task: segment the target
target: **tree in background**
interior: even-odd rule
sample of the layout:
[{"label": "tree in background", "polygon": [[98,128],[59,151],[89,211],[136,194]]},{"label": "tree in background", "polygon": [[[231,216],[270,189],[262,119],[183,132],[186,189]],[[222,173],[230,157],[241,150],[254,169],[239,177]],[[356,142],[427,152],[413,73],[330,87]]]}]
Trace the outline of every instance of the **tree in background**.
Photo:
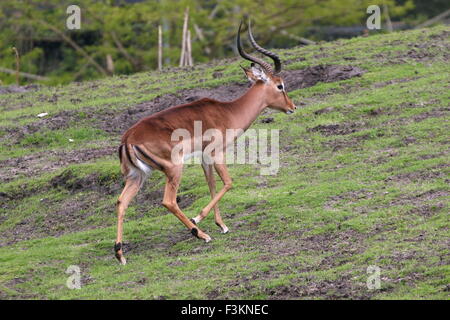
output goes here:
[{"label": "tree in background", "polygon": [[[78,0],[77,4],[82,10],[82,30],[66,30],[66,8],[74,2],[66,0],[1,0],[0,5],[0,67],[13,69],[16,61],[10,48],[17,47],[21,55],[21,71],[48,76],[51,84],[92,79],[118,74],[127,74],[157,68],[158,25],[163,25],[164,55],[164,66],[175,65],[179,62],[184,11],[186,7],[190,8],[190,28],[193,40],[192,45],[193,60],[197,63],[234,55],[234,39],[237,27],[242,18],[250,16],[254,22],[257,39],[264,47],[290,47],[300,44],[294,36],[303,36],[309,27],[322,25],[345,26],[365,24],[367,6],[373,4],[373,0],[232,0],[147,0],[98,0]],[[385,0],[380,2],[388,5],[391,18],[402,18],[414,9],[414,0]],[[2,83],[14,83],[14,75],[0,73]],[[22,83],[30,81],[22,77]]]}]

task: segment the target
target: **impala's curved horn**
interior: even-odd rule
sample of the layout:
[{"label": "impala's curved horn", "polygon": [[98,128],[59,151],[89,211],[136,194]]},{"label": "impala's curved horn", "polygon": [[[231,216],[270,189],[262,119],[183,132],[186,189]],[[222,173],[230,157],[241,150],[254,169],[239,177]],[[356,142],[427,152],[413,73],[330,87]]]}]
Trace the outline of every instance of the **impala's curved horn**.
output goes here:
[{"label": "impala's curved horn", "polygon": [[251,23],[249,20],[248,25],[248,32],[250,41],[253,47],[259,52],[269,57],[274,61],[275,69],[274,74],[278,74],[281,70],[281,63],[280,59],[278,55],[268,50],[263,48],[256,43],[252,34],[251,29]]},{"label": "impala's curved horn", "polygon": [[[240,55],[245,59],[255,63],[261,66],[268,74],[272,74],[273,72],[271,65],[264,61],[258,58],[251,56],[248,54],[243,50],[241,41],[240,36],[241,29],[243,22],[241,21],[238,32],[237,37],[237,48]],[[263,50],[265,49],[260,48]]]}]

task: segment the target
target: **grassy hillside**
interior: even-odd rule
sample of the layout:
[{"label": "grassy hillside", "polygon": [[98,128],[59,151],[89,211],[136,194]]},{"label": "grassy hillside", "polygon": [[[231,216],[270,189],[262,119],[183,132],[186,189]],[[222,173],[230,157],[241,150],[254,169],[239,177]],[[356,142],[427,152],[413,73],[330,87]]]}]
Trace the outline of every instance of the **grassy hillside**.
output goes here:
[{"label": "grassy hillside", "polygon": [[[449,118],[450,28],[436,28],[360,38],[280,51],[286,67],[284,73],[291,98],[302,108],[291,116],[267,111],[255,123],[253,128],[280,129],[281,168],[276,176],[260,176],[259,165],[230,165],[234,188],[220,201],[221,211],[230,233],[221,235],[210,214],[200,225],[214,240],[206,244],[192,237],[180,222],[161,205],[163,184],[162,173],[155,171],[127,212],[124,229],[126,266],[119,265],[113,255],[116,217],[114,205],[123,185],[116,152],[122,132],[141,117],[174,104],[204,96],[229,99],[243,93],[247,87],[237,59],[198,66],[191,70],[175,69],[63,86],[30,88],[27,92],[0,95],[0,298],[61,299],[103,299],[110,298],[169,299],[202,298],[335,299],[449,298]],[[179,197],[181,207],[189,217],[194,217],[209,200],[209,192],[199,165],[190,165],[185,170]],[[68,290],[66,270],[71,264],[81,267],[82,289]],[[372,265],[380,267],[381,289],[367,289],[367,268]],[[41,119],[37,115],[44,112],[49,114]]]}]

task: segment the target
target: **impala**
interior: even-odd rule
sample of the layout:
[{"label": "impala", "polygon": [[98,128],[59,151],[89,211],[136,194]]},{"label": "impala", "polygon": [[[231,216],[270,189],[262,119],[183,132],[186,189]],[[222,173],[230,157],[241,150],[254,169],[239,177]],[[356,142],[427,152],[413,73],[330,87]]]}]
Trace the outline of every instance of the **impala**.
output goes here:
[{"label": "impala", "polygon": [[[231,102],[222,102],[206,98],[187,104],[171,107],[142,119],[124,133],[122,138],[119,153],[122,174],[125,178],[125,186],[117,202],[118,221],[117,226],[117,236],[114,248],[116,257],[122,265],[126,263],[123,253],[122,240],[124,214],[130,202],[135,196],[152,170],[161,170],[166,176],[166,182],[162,204],[178,218],[190,231],[194,236],[207,242],[211,240],[210,236],[199,229],[198,224],[214,208],[215,220],[222,233],[227,233],[228,229],[221,218],[218,202],[232,186],[232,181],[228,173],[224,160],[227,146],[233,143],[255,120],[262,111],[268,107],[290,114],[297,108],[287,95],[283,81],[278,75],[281,70],[281,62],[277,55],[259,46],[255,41],[249,23],[248,32],[250,43],[259,52],[273,60],[275,68],[263,60],[248,54],[243,50],[240,38],[242,21],[237,34],[237,49],[243,58],[252,62],[250,68],[241,67],[253,85],[243,96]],[[210,192],[211,200],[194,219],[188,219],[177,204],[177,192],[182,174],[183,161],[193,155],[192,149],[202,156],[202,166]],[[202,139],[194,134],[194,122],[202,122],[202,134],[209,129],[219,130],[225,138],[221,141],[214,141],[216,147],[212,156],[204,153],[207,143],[200,142],[200,149],[194,147]],[[172,140],[172,132],[181,128],[190,133],[191,139],[184,139],[181,144]],[[213,169],[218,173],[224,185],[217,194]],[[236,134],[231,136],[224,134],[229,129],[235,129]],[[173,151],[177,146],[177,152]]]}]

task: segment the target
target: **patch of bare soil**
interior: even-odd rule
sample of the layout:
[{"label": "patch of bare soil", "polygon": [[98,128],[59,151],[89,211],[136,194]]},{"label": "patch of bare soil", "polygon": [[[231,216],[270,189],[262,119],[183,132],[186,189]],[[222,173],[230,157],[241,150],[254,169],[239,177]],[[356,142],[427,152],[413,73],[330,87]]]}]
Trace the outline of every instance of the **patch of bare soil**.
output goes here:
[{"label": "patch of bare soil", "polygon": [[[174,216],[174,224],[179,224],[180,229],[175,232],[169,234],[167,238],[163,241],[156,241],[153,239],[153,235],[149,234],[143,241],[137,242],[129,242],[125,241],[123,244],[125,254],[130,256],[134,255],[138,255],[147,252],[162,251],[169,256],[190,255],[197,253],[203,253],[212,249],[208,246],[194,237],[192,235],[188,230],[184,229]],[[198,245],[193,251],[189,252],[185,252],[181,253],[173,249],[175,245],[184,241],[197,241]]]},{"label": "patch of bare soil", "polygon": [[82,177],[78,177],[74,175],[72,171],[68,170],[56,176],[50,180],[50,184],[53,189],[61,188],[69,191],[72,193],[76,193],[80,191],[95,191],[101,194],[110,194],[117,193],[120,188],[120,181],[104,181],[99,178],[99,174],[95,173]]},{"label": "patch of bare soil", "polygon": [[315,111],[314,112],[315,115],[320,115],[334,112],[335,111],[337,110],[333,107],[326,107]]},{"label": "patch of bare soil", "polygon": [[343,275],[335,280],[330,280],[308,279],[307,284],[295,284],[295,282],[288,285],[284,285],[271,289],[266,289],[269,299],[280,300],[302,298],[306,299],[310,297],[330,299],[369,299],[373,294],[367,290],[367,288],[362,284],[357,284],[352,281],[350,275]]},{"label": "patch of bare soil", "polygon": [[412,117],[413,122],[419,122],[425,120],[429,118],[439,118],[448,116],[450,109],[450,107],[439,107],[441,108],[436,108],[419,114]]},{"label": "patch of bare soil", "polygon": [[10,128],[8,127],[0,127],[1,130],[6,133],[0,138],[0,142],[1,142],[8,146],[13,146],[18,143],[24,138],[28,135],[30,135],[40,131],[51,130],[56,130],[65,129],[69,127],[71,122],[76,122],[81,120],[78,115],[78,111],[63,111],[51,117],[50,116],[41,118],[29,124],[23,126]]},{"label": "patch of bare soil", "polygon": [[366,123],[362,122],[352,122],[350,123],[344,123],[324,125],[319,125],[315,127],[311,128],[308,129],[309,132],[319,132],[324,135],[326,136],[341,135],[347,135],[353,133],[354,133],[363,129],[366,128]]},{"label": "patch of bare soil", "polygon": [[334,196],[330,197],[327,201],[324,206],[324,208],[328,209],[332,209],[333,208],[338,204],[344,201],[346,205],[351,204],[357,202],[361,200],[369,199],[373,198],[375,193],[371,191],[364,189],[360,189],[362,190],[352,191],[347,192]]},{"label": "patch of bare soil", "polygon": [[367,140],[370,136],[366,134],[363,135],[361,135],[347,138],[347,136],[344,140],[343,138],[329,140],[322,143],[324,147],[332,149],[333,152],[346,148],[353,148],[357,150],[361,148],[359,145],[365,140]]},{"label": "patch of bare soil", "polygon": [[417,159],[422,160],[424,160],[436,158],[446,155],[444,156],[449,156],[449,152],[450,150],[446,150],[444,151],[438,152],[430,154],[425,154],[420,156],[419,155]]},{"label": "patch of bare soil", "polygon": [[18,93],[22,93],[32,91],[38,91],[40,87],[36,84],[29,84],[31,85],[21,86],[14,85],[6,86],[0,86],[0,96],[1,94]]},{"label": "patch of bare soil", "polygon": [[[37,216],[34,215],[25,219],[17,224],[11,229],[5,230],[0,236],[0,247],[13,244],[20,241],[33,239],[52,236],[56,237],[65,234],[95,228],[94,226],[85,225],[85,220],[95,213],[94,208],[96,208],[97,202],[99,195],[94,193],[85,194],[81,197],[71,198],[57,204],[58,210],[51,210],[47,213]],[[41,204],[47,206],[55,206],[47,199],[42,199]],[[113,207],[109,208],[104,208],[105,211],[110,212],[110,216],[113,217]]]},{"label": "patch of bare soil", "polygon": [[[415,122],[420,122],[432,118],[448,117],[449,107],[438,107],[431,110],[420,113],[410,117],[401,117],[392,119],[382,123],[379,125],[369,125],[367,121],[359,121],[344,123],[321,125],[307,129],[308,132],[320,132],[322,135],[331,137],[336,136],[344,136],[370,128],[375,127],[394,127],[399,125],[403,125]],[[369,138],[369,135],[363,134],[354,137],[354,136],[347,138],[337,138],[323,142],[324,147],[330,148],[334,151],[349,147],[355,147],[361,142]],[[399,112],[387,109],[374,109],[367,114],[370,116],[377,116],[381,114],[393,115]],[[335,111],[334,107],[327,107],[313,112],[318,115]],[[411,136],[403,138],[402,143],[404,145],[412,144],[417,142],[416,138]],[[422,107],[428,104],[439,102],[439,100],[433,99],[427,102],[422,103],[417,107]],[[409,103],[405,106],[400,106],[403,107],[413,108],[417,106],[413,103]],[[384,134],[380,132],[376,135],[380,137]],[[345,111],[339,111],[345,114]],[[353,106],[348,106],[349,108]]]},{"label": "patch of bare soil", "polygon": [[419,205],[411,210],[410,213],[415,214],[426,217],[430,217],[434,215],[439,212],[447,206],[444,202],[438,202],[434,204],[423,204]]},{"label": "patch of bare soil", "polygon": [[53,151],[51,150],[32,154],[21,157],[7,159],[0,161],[0,182],[8,182],[23,176],[29,177],[41,174],[43,172],[49,172],[68,165],[73,164],[83,163],[114,154],[118,149],[114,146],[109,146],[107,147],[95,148],[79,150],[65,151]]},{"label": "patch of bare soil", "polygon": [[[364,234],[351,230],[343,230],[343,231],[303,237],[301,231],[288,233],[281,239],[279,234],[258,232],[253,239],[236,239],[232,245],[242,250],[252,250],[261,253],[260,260],[271,261],[275,255],[278,260],[286,260],[292,267],[284,271],[275,270],[255,273],[250,276],[240,276],[229,283],[229,288],[235,288],[224,298],[234,298],[241,295],[244,291],[247,295],[251,291],[259,292],[262,288],[256,288],[249,283],[253,280],[268,280],[278,278],[281,274],[306,273],[336,267],[347,263],[353,255],[361,253],[365,250],[364,240],[371,234]],[[312,276],[291,281],[290,284],[268,289],[264,289],[269,299],[288,299],[307,298],[311,296],[332,299],[342,298],[363,299],[369,298],[370,295],[364,287],[351,280],[349,275],[343,274],[339,279],[332,281],[318,279]],[[292,258],[302,252],[316,253],[324,256],[316,265],[303,266],[292,262]],[[208,295],[221,298],[221,293],[212,291]]]},{"label": "patch of bare soil", "polygon": [[449,168],[450,164],[443,164],[428,169],[415,171],[414,172],[404,173],[399,174],[386,178],[385,181],[388,182],[392,181],[394,182],[407,184],[417,182],[424,181],[428,181],[440,178],[444,178],[448,175],[442,170],[445,168]]},{"label": "patch of bare soil", "polygon": [[407,82],[414,81],[422,77],[418,76],[417,76],[415,77],[408,78],[394,79],[391,80],[375,83],[371,86],[374,88],[382,88],[389,85],[398,84]]},{"label": "patch of bare soil", "polygon": [[382,64],[388,64],[407,63],[409,59],[418,62],[426,62],[438,59],[442,59],[445,61],[450,61],[450,46],[447,40],[449,32],[444,30],[442,33],[425,38],[424,38],[419,42],[412,42],[407,44],[410,49],[404,53],[403,50],[400,54],[386,53],[377,53],[371,57]]},{"label": "patch of bare soil", "polygon": [[[12,279],[1,284],[4,286],[4,287],[14,291],[18,294],[14,296],[14,299],[24,299],[22,300],[31,299],[41,299],[43,298],[36,294],[32,294],[19,287],[18,286],[31,280],[33,276],[34,275],[28,274],[27,277],[15,277]],[[0,290],[0,299],[5,300],[12,299],[10,298],[12,297],[2,290]]]},{"label": "patch of bare soil", "polygon": [[360,68],[350,65],[346,66],[338,65],[319,65],[317,66],[309,67],[298,70],[291,70],[282,72],[281,75],[286,85],[287,91],[291,91],[299,89],[313,86],[319,82],[334,82],[362,76],[366,71]]},{"label": "patch of bare soil", "polygon": [[414,195],[410,195],[406,194],[394,200],[390,203],[391,206],[400,205],[412,205],[416,207],[424,206],[422,205],[426,204],[426,202],[449,196],[449,192],[444,190],[430,190],[423,193],[418,194]]}]

